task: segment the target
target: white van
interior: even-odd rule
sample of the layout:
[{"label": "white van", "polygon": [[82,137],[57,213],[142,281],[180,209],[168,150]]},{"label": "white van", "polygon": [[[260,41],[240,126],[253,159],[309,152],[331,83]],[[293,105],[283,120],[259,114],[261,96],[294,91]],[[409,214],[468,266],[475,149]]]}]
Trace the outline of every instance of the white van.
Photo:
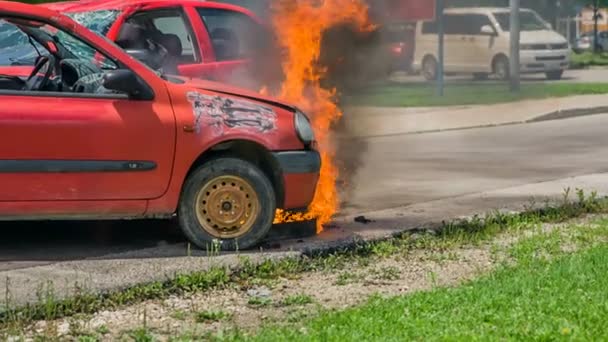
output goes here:
[{"label": "white van", "polygon": [[[510,8],[453,8],[445,9],[444,33],[445,54],[444,65],[446,74],[472,74],[476,78],[487,78],[491,73],[504,80],[509,79],[510,21]],[[536,12],[523,8],[520,13],[521,33],[520,73],[545,73],[548,79],[555,80],[560,79],[570,63],[570,48],[566,39],[552,29],[550,24],[541,19]],[[418,22],[416,29],[415,53],[413,67],[422,73],[427,80],[436,80],[438,43],[437,26],[435,22]]]}]

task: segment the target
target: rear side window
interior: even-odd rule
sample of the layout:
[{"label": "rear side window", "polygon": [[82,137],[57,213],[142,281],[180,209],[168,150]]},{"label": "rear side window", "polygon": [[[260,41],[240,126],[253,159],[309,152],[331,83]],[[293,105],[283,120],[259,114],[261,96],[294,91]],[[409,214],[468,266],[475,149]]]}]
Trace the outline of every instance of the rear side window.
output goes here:
[{"label": "rear side window", "polygon": [[248,16],[242,13],[223,9],[205,8],[199,8],[198,12],[206,27],[218,61],[234,60],[248,58],[254,55],[259,46],[260,39],[267,39],[265,32],[260,25]]},{"label": "rear side window", "polygon": [[143,12],[139,12],[127,20],[130,23],[135,24],[146,29],[147,38],[160,42],[168,49],[170,54],[176,56],[181,63],[194,63],[200,60],[196,45],[193,40],[192,30],[182,11],[178,9],[164,9]]}]

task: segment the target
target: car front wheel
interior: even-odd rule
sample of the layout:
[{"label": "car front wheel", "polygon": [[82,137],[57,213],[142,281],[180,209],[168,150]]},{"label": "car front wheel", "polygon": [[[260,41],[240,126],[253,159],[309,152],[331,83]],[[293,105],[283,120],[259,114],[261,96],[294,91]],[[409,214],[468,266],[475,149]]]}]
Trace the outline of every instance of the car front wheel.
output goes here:
[{"label": "car front wheel", "polygon": [[551,71],[546,73],[546,76],[548,80],[559,80],[561,79],[563,75],[563,71],[561,70],[557,71]]},{"label": "car front wheel", "polygon": [[229,157],[215,159],[207,162],[192,172],[185,182],[178,210],[179,223],[182,230],[191,243],[202,249],[212,249],[217,240],[220,250],[229,250],[248,249],[256,246],[264,239],[272,226],[276,207],[275,193],[272,184],[263,172],[256,166],[244,160]]}]

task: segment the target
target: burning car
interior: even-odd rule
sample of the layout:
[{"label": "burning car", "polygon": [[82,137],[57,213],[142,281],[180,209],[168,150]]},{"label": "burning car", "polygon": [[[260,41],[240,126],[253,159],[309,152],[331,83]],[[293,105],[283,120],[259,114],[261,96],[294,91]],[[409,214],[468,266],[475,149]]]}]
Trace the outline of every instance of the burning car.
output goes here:
[{"label": "burning car", "polygon": [[[51,9],[13,2],[0,1],[0,25],[18,31],[36,46],[35,65],[28,75],[19,75],[14,68],[0,68],[0,135],[6,143],[0,145],[0,220],[146,218],[169,218],[176,216],[185,236],[198,247],[204,248],[215,240],[220,241],[222,249],[251,248],[264,238],[272,225],[276,209],[305,209],[313,199],[321,164],[309,118],[295,107],[260,94],[212,82],[165,75],[145,65],[112,42]],[[146,55],[147,51],[134,50],[136,54]]]}]

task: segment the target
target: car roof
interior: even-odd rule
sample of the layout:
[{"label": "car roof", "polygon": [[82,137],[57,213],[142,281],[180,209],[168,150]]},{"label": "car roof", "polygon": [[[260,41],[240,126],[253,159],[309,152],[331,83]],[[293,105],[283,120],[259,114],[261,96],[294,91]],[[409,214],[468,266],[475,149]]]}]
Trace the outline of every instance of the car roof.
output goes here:
[{"label": "car roof", "polygon": [[181,5],[195,5],[205,7],[209,7],[234,10],[241,12],[248,12],[245,8],[235,5],[213,1],[199,0],[101,0],[82,0],[78,1],[69,1],[62,3],[48,3],[41,5],[53,9],[59,9],[68,12],[83,12],[101,10],[108,10],[112,9],[117,10],[122,10],[129,7],[140,5],[157,4],[161,5],[168,4],[176,6]]}]

